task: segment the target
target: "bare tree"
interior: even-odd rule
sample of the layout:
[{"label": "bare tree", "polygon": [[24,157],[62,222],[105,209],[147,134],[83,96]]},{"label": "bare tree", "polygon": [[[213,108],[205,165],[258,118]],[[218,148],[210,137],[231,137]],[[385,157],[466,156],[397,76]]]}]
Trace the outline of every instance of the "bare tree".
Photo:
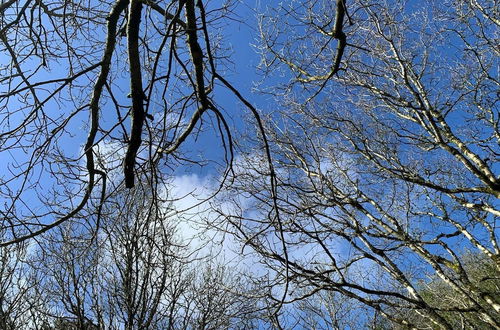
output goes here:
[{"label": "bare tree", "polygon": [[181,154],[176,151],[192,135],[204,137],[202,127],[212,127],[212,134],[220,139],[219,161],[230,168],[232,159],[232,138],[224,110],[219,108],[214,97],[215,85],[222,86],[253,111],[253,115],[259,120],[259,114],[220,73],[227,69],[227,45],[219,34],[233,8],[232,1],[216,4],[193,0],[171,1],[124,0],[108,1],[28,1],[5,1],[0,6],[0,55],[7,60],[0,63],[1,78],[0,83],[0,154],[3,160],[0,195],[5,201],[0,208],[1,229],[8,229],[0,245],[8,245],[39,235],[80,214],[91,201],[102,200],[109,179],[98,156],[98,147],[104,144],[112,144],[123,168],[113,180],[123,182],[128,189],[134,186],[137,177],[157,184],[168,178],[173,168],[188,164],[203,164],[195,145]]},{"label": "bare tree", "polygon": [[[346,44],[340,69],[335,70],[335,9],[331,1],[292,1],[280,5],[260,17],[262,67],[267,75],[285,74],[289,81],[264,91],[275,95],[283,110],[270,114],[267,127],[276,173],[277,196],[272,193],[264,155],[258,148],[248,149],[239,164],[234,184],[225,197],[241,205],[238,212],[220,211],[220,226],[231,222],[229,229],[242,240],[242,248],[251,248],[275,276],[269,283],[277,315],[284,304],[327,291],[337,292],[371,308],[373,316],[378,315],[411,328],[435,326],[448,329],[457,327],[446,315],[473,315],[493,328],[499,327],[500,302],[495,291],[481,289],[464,260],[467,249],[491,261],[497,278],[500,268],[497,235],[500,188],[499,168],[498,53],[498,10],[493,1],[430,2],[414,3],[402,1],[346,1],[349,18],[344,25]],[[440,278],[440,284],[454,293],[455,301],[431,299],[418,289],[431,278]],[[422,315],[418,320],[404,317],[403,309]]]},{"label": "bare tree", "polygon": [[30,308],[28,297],[28,292],[36,283],[31,282],[29,276],[28,268],[26,264],[27,244],[21,244],[19,245],[0,248],[0,329],[13,330],[27,325],[28,316]]},{"label": "bare tree", "polygon": [[143,185],[136,185],[132,190],[120,190],[109,196],[102,211],[99,224],[93,223],[97,218],[97,211],[80,220],[69,220],[48,235],[44,235],[36,254],[31,255],[31,267],[37,270],[38,284],[34,289],[38,297],[45,297],[45,305],[33,310],[33,319],[40,319],[47,315],[45,324],[51,329],[215,329],[241,327],[252,324],[256,316],[256,299],[244,297],[252,290],[233,270],[214,259],[213,255],[204,256],[178,234],[180,223],[169,201],[158,203],[162,198],[152,198],[151,190]]},{"label": "bare tree", "polygon": [[169,286],[174,285],[178,276],[184,277],[189,263],[187,247],[176,241],[175,224],[167,215],[171,210],[166,204],[158,204],[158,199],[152,198],[144,185],[139,185],[132,190],[115,193],[109,197],[99,219],[99,224],[93,222],[97,220],[97,211],[90,214],[81,221],[70,220],[44,239],[41,247],[33,258],[33,266],[40,270],[39,274],[45,279],[38,288],[42,295],[49,297],[50,312],[53,316],[55,328],[68,324],[74,324],[79,329],[95,328],[106,329],[134,329],[138,328],[159,329],[167,325],[168,305],[172,299],[168,296]]},{"label": "bare tree", "polygon": [[184,307],[189,318],[186,319],[187,323],[181,328],[198,329],[246,329],[257,328],[259,323],[264,324],[261,320],[259,298],[260,288],[252,285],[240,272],[236,267],[226,266],[217,260],[209,260],[197,264],[197,271],[193,273],[192,280],[190,284],[190,288],[184,298]]}]

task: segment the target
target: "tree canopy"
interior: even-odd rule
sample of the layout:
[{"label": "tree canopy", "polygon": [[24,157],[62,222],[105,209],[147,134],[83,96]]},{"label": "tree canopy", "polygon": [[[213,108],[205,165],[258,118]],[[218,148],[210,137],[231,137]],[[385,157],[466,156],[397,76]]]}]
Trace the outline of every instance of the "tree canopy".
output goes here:
[{"label": "tree canopy", "polygon": [[[0,4],[0,260],[0,328],[110,328],[243,328],[247,327],[294,328],[426,328],[453,329],[500,328],[500,256],[497,227],[500,214],[499,7],[494,0],[434,1],[313,0],[260,3],[254,8],[246,1],[161,0],[61,1],[6,0]],[[249,64],[237,61],[230,35],[243,28],[253,36],[238,42],[253,45],[256,62],[251,78],[243,75]],[[176,181],[185,174],[204,178],[175,195]],[[252,89],[237,87],[246,79],[254,80]],[[198,224],[194,233],[184,226],[189,220]]]}]

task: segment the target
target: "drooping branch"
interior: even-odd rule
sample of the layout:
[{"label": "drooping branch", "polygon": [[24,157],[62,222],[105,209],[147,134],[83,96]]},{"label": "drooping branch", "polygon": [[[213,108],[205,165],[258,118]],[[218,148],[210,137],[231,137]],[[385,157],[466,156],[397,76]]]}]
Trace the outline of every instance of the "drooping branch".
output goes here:
[{"label": "drooping branch", "polygon": [[131,97],[132,99],[132,125],[129,143],[124,162],[124,170],[125,184],[128,189],[134,187],[134,169],[136,156],[142,142],[142,128],[144,123],[145,115],[144,107],[143,103],[145,98],[142,86],[142,76],[139,49],[139,31],[142,8],[142,3],[138,0],[131,0],[129,8],[129,13],[127,27],[127,42],[129,61]]},{"label": "drooping branch", "polygon": [[[318,57],[325,57],[322,53],[325,49],[330,49],[328,45],[333,40],[337,40],[337,45],[335,50],[332,55],[328,55],[331,60],[323,72],[313,72],[312,68],[317,66],[307,66],[302,64],[300,58],[295,58],[294,54],[287,55],[288,51],[284,45],[282,49],[276,44],[271,36],[263,37],[265,51],[270,53],[274,59],[284,64],[292,71],[296,73],[295,81],[305,84],[311,83],[320,87],[307,99],[309,101],[315,98],[324,88],[334,75],[335,75],[344,68],[341,65],[345,50],[348,44],[346,35],[344,31],[344,23],[347,16],[350,25],[354,24],[348,14],[346,0],[336,0],[335,5],[335,17],[333,27],[327,29],[323,26],[319,26],[312,22],[307,23],[316,29],[326,40],[318,53],[313,56]],[[275,32],[269,32],[272,34]]]},{"label": "drooping branch", "polygon": [[40,229],[23,236],[17,237],[9,241],[0,243],[0,247],[19,243],[28,239],[39,235],[57,226],[76,215],[84,208],[88,201],[95,185],[95,174],[100,174],[105,179],[103,172],[95,170],[95,163],[93,151],[95,140],[99,126],[99,103],[101,98],[102,92],[109,74],[112,56],[116,43],[117,22],[121,14],[125,9],[128,4],[128,0],[118,0],[113,7],[107,18],[107,27],[106,42],[103,56],[100,63],[101,69],[94,87],[89,107],[90,111],[90,127],[84,149],[86,161],[86,168],[88,172],[89,178],[86,191],[78,205],[71,211],[50,224],[44,226]]},{"label": "drooping branch", "polygon": [[196,18],[194,0],[187,0],[185,4],[187,43],[190,51],[191,57],[195,72],[195,91],[197,98],[201,105],[192,116],[187,127],[169,148],[160,150],[162,154],[169,154],[175,151],[185,140],[191,133],[202,116],[205,111],[210,108],[210,105],[205,88],[204,75],[203,52],[198,42]]},{"label": "drooping branch", "polygon": [[[326,85],[329,80],[340,70],[340,66],[344,51],[347,44],[347,39],[345,34],[343,30],[344,19],[346,15],[346,0],[337,0],[336,5],[336,15],[334,29],[331,35],[334,38],[338,40],[337,48],[333,66],[330,72],[319,88],[308,100],[315,98],[323,89]],[[311,79],[312,77],[307,78]]]},{"label": "drooping branch", "polygon": [[337,53],[334,61],[334,65],[330,74],[330,77],[337,73],[339,71],[341,62],[346,45],[346,36],[344,32],[343,33],[343,28],[344,20],[346,12],[346,5],[345,0],[337,0],[337,4],[336,8],[337,12],[336,14],[334,30],[332,36],[338,40]]},{"label": "drooping branch", "polygon": [[195,70],[196,84],[196,91],[200,102],[202,106],[203,111],[209,107],[209,102],[205,91],[204,76],[203,53],[198,41],[195,9],[194,0],[187,0],[185,4],[186,12],[187,30],[186,28],[187,36],[187,41],[189,48],[193,65]]}]

